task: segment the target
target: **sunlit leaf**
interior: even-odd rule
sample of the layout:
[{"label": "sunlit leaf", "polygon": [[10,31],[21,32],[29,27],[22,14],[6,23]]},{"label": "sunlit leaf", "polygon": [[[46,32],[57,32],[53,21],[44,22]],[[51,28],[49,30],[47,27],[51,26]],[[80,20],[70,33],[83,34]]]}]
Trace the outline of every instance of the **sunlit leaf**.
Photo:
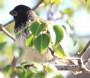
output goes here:
[{"label": "sunlit leaf", "polygon": [[53,3],[58,0],[51,0],[51,3]]},{"label": "sunlit leaf", "polygon": [[50,65],[46,65],[48,66],[45,66],[45,71],[49,72],[53,72],[53,70],[51,66]]},{"label": "sunlit leaf", "polygon": [[63,10],[61,10],[62,14],[67,14],[71,15],[74,11],[74,9],[72,8],[67,8]]},{"label": "sunlit leaf", "polygon": [[50,0],[44,0],[44,4],[47,5],[50,3]]},{"label": "sunlit leaf", "polygon": [[62,0],[51,0],[51,3],[56,3],[54,4],[59,5],[61,1]]},{"label": "sunlit leaf", "polygon": [[4,0],[0,0],[0,8],[2,8],[4,4]]},{"label": "sunlit leaf", "polygon": [[90,0],[86,0],[87,10],[90,14]]},{"label": "sunlit leaf", "polygon": [[61,74],[57,74],[57,76],[56,74],[54,78],[64,78]]},{"label": "sunlit leaf", "polygon": [[31,34],[26,40],[26,46],[31,46],[32,45],[32,41],[34,37],[35,36]]},{"label": "sunlit leaf", "polygon": [[12,47],[8,45],[7,47],[6,45],[5,51],[8,56],[9,62],[11,58],[12,60],[13,56],[13,52]]},{"label": "sunlit leaf", "polygon": [[4,42],[5,38],[6,40],[6,35],[2,32],[0,32],[0,42]]},{"label": "sunlit leaf", "polygon": [[62,27],[58,26],[59,25],[54,25],[53,28],[55,32],[56,36],[55,47],[57,47],[62,39],[63,39],[64,33]]},{"label": "sunlit leaf", "polygon": [[73,3],[77,9],[78,8],[82,6],[83,5],[83,1],[85,0],[71,0],[73,6]]},{"label": "sunlit leaf", "polygon": [[60,45],[56,48],[53,44],[52,46],[54,50],[61,58],[65,58],[66,56],[66,55],[63,49]]},{"label": "sunlit leaf", "polygon": [[61,0],[56,0],[55,4],[58,6],[60,4]]},{"label": "sunlit leaf", "polygon": [[50,42],[50,37],[46,34],[43,34],[39,35],[36,39],[35,37],[34,44],[36,49],[42,54],[44,53],[44,51],[48,46]]}]

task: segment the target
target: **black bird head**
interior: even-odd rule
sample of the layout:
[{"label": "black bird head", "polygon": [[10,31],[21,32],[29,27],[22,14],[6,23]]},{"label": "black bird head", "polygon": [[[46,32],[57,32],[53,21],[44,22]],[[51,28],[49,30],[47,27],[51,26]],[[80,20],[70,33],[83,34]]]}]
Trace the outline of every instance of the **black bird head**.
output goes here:
[{"label": "black bird head", "polygon": [[27,7],[29,6],[21,5],[16,6],[11,12],[10,10],[10,16],[11,14],[14,18],[15,22],[15,28],[18,27],[19,27],[23,24],[26,24],[29,20],[33,20],[34,18],[33,13],[31,9],[32,8]]}]

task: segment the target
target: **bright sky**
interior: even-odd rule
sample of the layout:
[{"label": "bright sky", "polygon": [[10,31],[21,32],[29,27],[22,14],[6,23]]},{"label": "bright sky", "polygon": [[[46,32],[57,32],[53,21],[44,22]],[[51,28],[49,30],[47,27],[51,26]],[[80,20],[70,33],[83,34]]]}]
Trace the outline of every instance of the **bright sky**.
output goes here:
[{"label": "bright sky", "polygon": [[[84,8],[80,9],[82,10],[77,10],[74,14],[73,22],[75,27],[75,33],[81,36],[84,35],[85,36],[86,35],[90,35],[90,14],[86,12]],[[10,20],[13,18],[9,15],[9,11],[15,7],[16,5],[23,4],[30,6],[28,7],[33,7],[36,3],[37,0],[18,0],[18,3],[17,0],[4,0],[4,4],[5,6],[3,7],[6,7],[2,10],[0,10],[0,16],[1,20],[0,18],[0,23],[4,24]],[[71,7],[71,5],[70,0],[66,0],[66,1],[63,8],[67,7]],[[7,4],[7,1],[11,3]]]},{"label": "bright sky", "polygon": [[75,28],[76,35],[77,34],[81,36],[89,35],[90,37],[90,14],[83,8],[81,9],[76,11],[74,15],[73,21]]}]

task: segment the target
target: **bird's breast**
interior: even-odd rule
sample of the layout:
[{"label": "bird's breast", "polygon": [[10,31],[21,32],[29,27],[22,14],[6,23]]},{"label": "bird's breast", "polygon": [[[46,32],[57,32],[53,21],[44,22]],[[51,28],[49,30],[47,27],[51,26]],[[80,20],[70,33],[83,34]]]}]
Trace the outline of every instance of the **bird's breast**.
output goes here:
[{"label": "bird's breast", "polygon": [[28,35],[24,32],[23,33],[22,31],[16,39],[16,44],[18,47],[22,47],[22,48],[26,46],[26,35]]}]

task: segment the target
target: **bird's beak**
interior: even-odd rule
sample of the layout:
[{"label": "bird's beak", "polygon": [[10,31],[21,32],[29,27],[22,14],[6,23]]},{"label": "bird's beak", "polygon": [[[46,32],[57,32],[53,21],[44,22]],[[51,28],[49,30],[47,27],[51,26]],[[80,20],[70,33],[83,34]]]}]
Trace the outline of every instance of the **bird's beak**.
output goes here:
[{"label": "bird's beak", "polygon": [[17,16],[17,12],[13,10],[9,12],[11,14],[9,15],[16,16]]}]

